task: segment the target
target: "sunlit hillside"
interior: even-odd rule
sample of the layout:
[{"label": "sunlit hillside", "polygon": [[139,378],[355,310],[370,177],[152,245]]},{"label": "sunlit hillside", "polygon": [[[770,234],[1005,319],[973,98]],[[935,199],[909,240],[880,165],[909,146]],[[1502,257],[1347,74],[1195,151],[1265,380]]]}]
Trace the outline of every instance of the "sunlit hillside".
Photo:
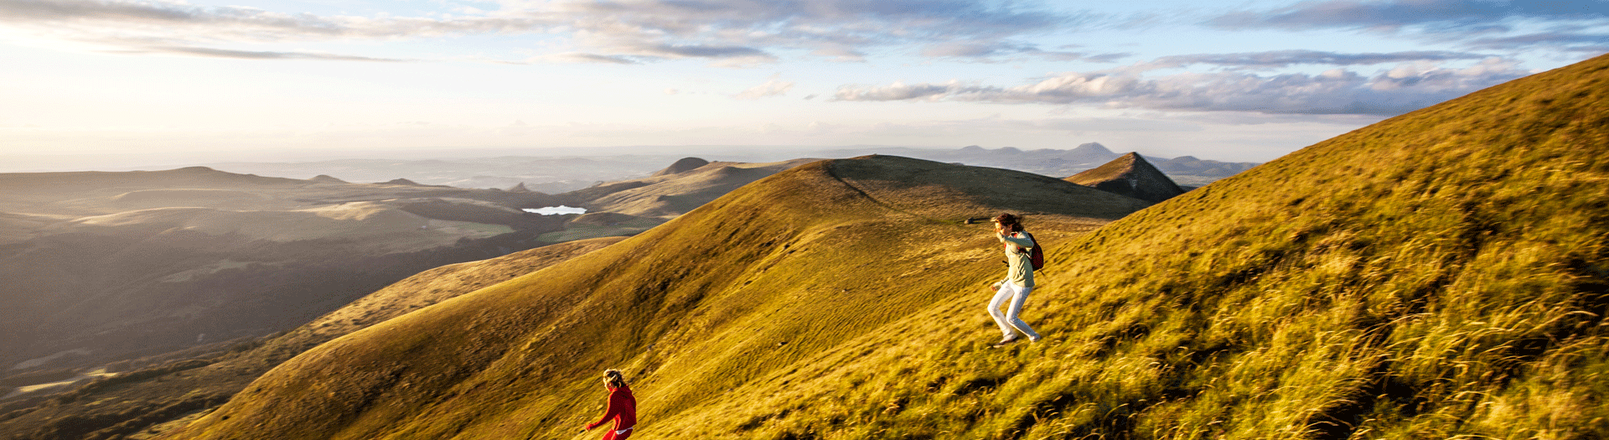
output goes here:
[{"label": "sunlit hillside", "polygon": [[627,368],[637,380],[646,415],[665,422],[694,408],[727,400],[729,391],[761,378],[785,373],[932,306],[972,296],[998,272],[1000,256],[986,226],[964,222],[1012,206],[1036,205],[1029,217],[1044,228],[1040,240],[1060,241],[1140,208],[1144,203],[1044,176],[883,156],[810,164],[764,179],[651,231],[559,265],[395,319],[331,343],[282,365],[180,437],[371,438],[445,438],[456,434],[501,438],[566,436],[594,409],[595,374],[608,366]]},{"label": "sunlit hillside", "polygon": [[156,359],[137,360],[160,364],[96,381],[38,405],[16,410],[0,405],[0,438],[49,440],[70,438],[86,440],[147,437],[164,429],[163,424],[217,406],[277,364],[319,344],[449,298],[465,294],[618,242],[620,236],[546,246],[491,259],[450,265],[428,270],[393,284],[293,330],[268,338],[240,343],[215,353],[176,353],[165,355],[172,360]]},{"label": "sunlit hillside", "polygon": [[[1094,229],[1139,207],[1137,201],[1038,176],[889,157],[817,162],[761,180],[654,230],[573,260],[355,332],[287,362],[175,438],[594,438],[574,431],[601,412],[600,370],[620,367],[634,380],[641,413],[634,438],[1583,438],[1609,437],[1609,327],[1604,320],[1609,292],[1609,56],[1512,82],[1349,133]],[[962,220],[1003,210],[1029,213],[1027,225],[1048,248],[1050,261],[1024,315],[1047,339],[990,349],[998,334],[983,309],[987,283],[1002,275],[999,250],[985,228]]]}]

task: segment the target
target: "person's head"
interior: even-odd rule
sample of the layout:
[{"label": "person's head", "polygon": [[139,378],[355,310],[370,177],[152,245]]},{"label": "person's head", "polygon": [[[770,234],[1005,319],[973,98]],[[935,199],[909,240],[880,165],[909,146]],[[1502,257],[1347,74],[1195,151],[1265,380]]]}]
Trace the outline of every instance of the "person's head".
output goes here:
[{"label": "person's head", "polygon": [[604,373],[604,382],[606,386],[611,389],[619,388],[626,385],[626,382],[624,378],[623,373],[615,369],[607,369]]},{"label": "person's head", "polygon": [[993,220],[997,227],[998,228],[1004,231],[1015,232],[1019,232],[1023,230],[1019,217],[1009,213],[1003,213],[994,217]]}]

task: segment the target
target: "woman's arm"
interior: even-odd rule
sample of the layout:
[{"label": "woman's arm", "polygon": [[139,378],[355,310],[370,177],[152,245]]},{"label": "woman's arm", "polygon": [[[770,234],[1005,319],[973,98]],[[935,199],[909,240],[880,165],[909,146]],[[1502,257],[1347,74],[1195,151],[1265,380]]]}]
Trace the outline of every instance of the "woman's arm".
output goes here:
[{"label": "woman's arm", "polygon": [[613,419],[620,413],[623,402],[617,402],[620,398],[617,393],[612,392],[609,397],[608,404],[604,415],[598,420],[587,425],[586,429],[590,430],[602,425]]},{"label": "woman's arm", "polygon": [[1012,237],[1003,233],[997,232],[997,238],[1003,242],[1008,242],[1024,249],[1028,249],[1034,246],[1034,242],[1032,239],[1025,236],[1020,238],[1016,237]]}]

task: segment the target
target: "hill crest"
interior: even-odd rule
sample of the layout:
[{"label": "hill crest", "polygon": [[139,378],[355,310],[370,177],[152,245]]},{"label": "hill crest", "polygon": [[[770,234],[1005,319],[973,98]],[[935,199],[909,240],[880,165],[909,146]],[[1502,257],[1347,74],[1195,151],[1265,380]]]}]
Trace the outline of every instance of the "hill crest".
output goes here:
[{"label": "hill crest", "polygon": [[687,157],[677,161],[668,167],[651,175],[654,176],[661,176],[679,174],[700,168],[709,164],[709,161],[695,157]]},{"label": "hill crest", "polygon": [[1138,154],[1131,152],[1100,166],[1066,178],[1070,182],[1103,190],[1153,203],[1158,203],[1186,192],[1166,175]]}]

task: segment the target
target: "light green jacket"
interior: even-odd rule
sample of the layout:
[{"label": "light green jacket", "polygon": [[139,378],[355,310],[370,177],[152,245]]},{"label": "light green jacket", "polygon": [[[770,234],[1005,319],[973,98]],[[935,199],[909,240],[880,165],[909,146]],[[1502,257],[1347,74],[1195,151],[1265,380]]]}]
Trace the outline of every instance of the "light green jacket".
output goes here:
[{"label": "light green jacket", "polygon": [[1029,251],[1033,246],[1033,240],[1023,233],[1017,232],[1010,235],[996,234],[1002,245],[1009,268],[1006,280],[1016,285],[1030,288],[1034,287],[1033,270]]}]

